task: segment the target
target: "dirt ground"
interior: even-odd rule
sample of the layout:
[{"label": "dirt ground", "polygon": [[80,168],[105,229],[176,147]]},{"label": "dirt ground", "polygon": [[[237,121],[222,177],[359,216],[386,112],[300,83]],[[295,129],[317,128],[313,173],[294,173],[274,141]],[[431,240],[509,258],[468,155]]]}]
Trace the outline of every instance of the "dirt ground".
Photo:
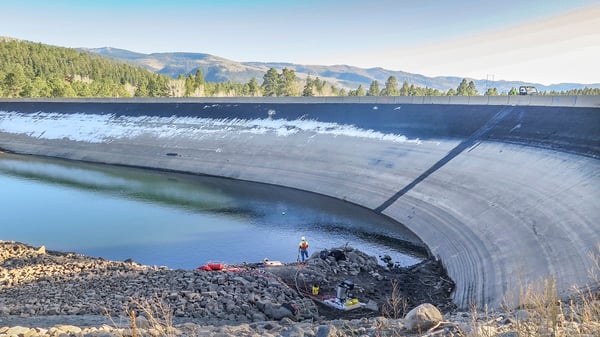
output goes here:
[{"label": "dirt ground", "polygon": [[[422,303],[430,303],[434,305],[444,313],[449,312],[456,308],[452,300],[452,292],[454,288],[454,283],[447,275],[440,261],[430,259],[409,267],[401,267],[376,263],[364,265],[358,273],[338,268],[333,273],[331,268],[324,268],[321,260],[317,263],[309,261],[305,264],[293,263],[278,267],[269,268],[270,272],[276,275],[289,286],[317,303],[320,316],[325,319],[349,319],[367,317],[385,316],[395,318],[403,317],[408,311]],[[376,303],[378,310],[362,308],[345,311],[335,309],[323,304],[318,300],[327,297],[335,297],[338,285],[347,280],[351,281],[355,287],[353,292],[360,302],[366,302]],[[312,286],[315,282],[319,287],[319,296],[312,296]]]}]

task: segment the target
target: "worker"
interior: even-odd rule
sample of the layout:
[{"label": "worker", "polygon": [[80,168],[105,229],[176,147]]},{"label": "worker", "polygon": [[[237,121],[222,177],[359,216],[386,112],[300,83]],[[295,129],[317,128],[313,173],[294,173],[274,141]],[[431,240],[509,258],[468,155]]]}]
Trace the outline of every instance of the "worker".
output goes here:
[{"label": "worker", "polygon": [[306,258],[307,260],[308,258],[308,247],[309,245],[304,236],[303,236],[299,244],[299,253],[301,257],[301,262],[304,263]]}]

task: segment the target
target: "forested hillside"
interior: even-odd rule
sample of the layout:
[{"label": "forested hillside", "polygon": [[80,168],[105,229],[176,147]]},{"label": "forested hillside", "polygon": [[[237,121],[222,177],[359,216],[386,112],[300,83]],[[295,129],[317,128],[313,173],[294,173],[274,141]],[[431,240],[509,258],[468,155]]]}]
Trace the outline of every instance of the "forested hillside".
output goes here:
[{"label": "forested hillside", "polygon": [[170,95],[169,88],[170,77],[153,73],[140,67],[131,65],[104,57],[67,48],[51,46],[42,44],[3,38],[0,42],[0,96],[5,97],[117,97],[148,96],[157,97]]},{"label": "forested hillside", "polygon": [[[324,78],[307,74],[299,76],[293,66],[278,69],[271,67],[262,74],[253,68],[254,73],[262,77],[262,83],[253,76],[246,82],[231,80],[207,81],[197,62],[218,62],[218,67],[231,66],[226,60],[205,55],[198,59],[197,54],[159,54],[163,57],[175,55],[185,65],[185,56],[192,57],[196,67],[193,73],[174,64],[169,67],[183,71],[175,78],[159,74],[128,62],[143,55],[120,50],[113,50],[110,57],[86,50],[66,48],[0,37],[0,97],[16,98],[21,97],[188,97],[235,96],[435,96],[518,95],[516,86],[506,86],[509,90],[498,90],[493,83],[486,83],[484,88],[478,90],[476,80],[456,79],[457,86],[444,90],[413,82],[415,78],[402,75],[402,84],[395,75],[390,75],[381,83],[374,78],[366,85],[360,84],[354,89],[341,88],[327,80],[333,78],[336,84],[340,80],[327,71]],[[600,88],[575,87],[565,91],[540,91],[539,94],[568,95],[600,95]],[[221,75],[228,73],[224,70]]]}]

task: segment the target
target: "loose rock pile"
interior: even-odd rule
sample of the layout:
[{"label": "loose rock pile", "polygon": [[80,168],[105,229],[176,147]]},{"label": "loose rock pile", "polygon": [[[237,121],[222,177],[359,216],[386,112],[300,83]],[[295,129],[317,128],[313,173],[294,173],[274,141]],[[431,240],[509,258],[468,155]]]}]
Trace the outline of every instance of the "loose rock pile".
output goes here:
[{"label": "loose rock pile", "polygon": [[[376,258],[349,247],[342,247],[313,254],[305,265],[294,264],[267,268],[258,264],[238,266],[237,271],[174,270],[141,265],[131,261],[120,262],[88,257],[77,254],[53,252],[19,243],[0,241],[0,337],[73,336],[98,337],[139,336],[312,336],[323,337],[346,336],[483,336],[517,337],[532,332],[537,336],[600,336],[600,324],[576,312],[574,306],[561,308],[560,320],[551,328],[538,322],[547,322],[540,312],[521,310],[510,313],[477,313],[453,311],[450,295],[453,285],[447,278],[438,261],[427,261],[408,268],[399,268],[388,262],[388,267],[380,266]],[[350,279],[356,286],[356,293],[360,299],[371,302],[371,310],[360,309],[343,312],[323,306],[304,296],[314,284],[319,285],[321,292],[335,294],[336,285]],[[591,313],[600,316],[600,310],[595,311]]]},{"label": "loose rock pile", "polygon": [[15,315],[25,316],[103,314],[118,315],[135,306],[135,302],[158,302],[169,307],[175,317],[193,318],[198,322],[230,322],[239,323],[279,319],[292,315],[289,311],[280,309],[282,303],[295,303],[303,307],[301,319],[316,319],[317,312],[307,305],[300,295],[271,274],[252,269],[235,272],[206,272],[198,270],[173,270],[140,265],[134,262],[118,262],[72,254],[48,252],[17,243],[1,242],[0,250],[0,316]]},{"label": "loose rock pile", "polygon": [[[289,320],[314,323],[337,318],[352,318],[334,309],[320,308],[310,299],[303,297],[303,288],[318,283],[324,292],[334,293],[338,283],[348,278],[356,280],[358,296],[372,297],[372,311],[354,311],[358,317],[377,316],[385,300],[383,291],[391,279],[391,275],[401,276],[403,272],[389,270],[379,265],[376,259],[350,247],[332,250],[330,255],[321,252],[313,255],[306,265],[295,264],[261,269],[256,265],[239,266],[235,272],[229,271],[173,270],[137,264],[133,261],[109,261],[77,254],[46,251],[44,247],[38,248],[15,242],[0,242],[0,317],[28,317],[93,315],[111,317],[125,317],[132,312],[142,312],[141,319],[150,315],[143,310],[153,305],[157,315],[172,316],[172,320],[180,323],[191,322],[198,324],[238,325],[246,323]],[[444,291],[443,301],[450,303],[448,294],[451,287]],[[332,253],[342,253],[342,258]]]},{"label": "loose rock pile", "polygon": [[294,270],[296,274],[292,277],[284,268],[272,271],[292,287],[297,287],[301,292],[309,293],[313,283],[319,286],[321,292],[328,294],[335,294],[337,285],[346,280],[353,282],[356,287],[354,292],[361,301],[369,301],[380,310],[372,312],[352,311],[344,314],[334,311],[331,315],[325,309],[320,312],[330,319],[340,318],[373,317],[384,313],[394,317],[403,317],[407,311],[423,303],[432,303],[442,311],[447,312],[455,308],[451,300],[451,294],[454,288],[454,283],[447,278],[445,271],[439,261],[426,260],[416,265],[404,268],[397,267],[390,263],[387,268],[379,264],[376,257],[368,255],[358,250],[346,246],[315,253],[311,257],[303,268]]}]

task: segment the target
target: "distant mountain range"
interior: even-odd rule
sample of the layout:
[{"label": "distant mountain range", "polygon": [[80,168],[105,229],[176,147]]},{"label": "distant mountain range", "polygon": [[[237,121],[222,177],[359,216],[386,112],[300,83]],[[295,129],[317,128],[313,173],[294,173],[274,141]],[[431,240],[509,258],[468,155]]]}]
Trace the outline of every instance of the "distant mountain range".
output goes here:
[{"label": "distant mountain range", "polygon": [[[386,81],[390,76],[395,76],[401,86],[404,81],[416,86],[427,87],[441,90],[456,89],[463,78],[459,77],[445,76],[431,77],[400,71],[387,70],[379,67],[367,69],[345,65],[324,66],[320,65],[304,65],[288,63],[266,62],[239,62],[208,54],[198,53],[160,53],[144,54],[116,48],[104,47],[105,48],[83,49],[87,51],[122,60],[141,66],[154,72],[176,78],[181,74],[185,75],[194,74],[199,69],[203,72],[205,79],[212,82],[220,82],[229,81],[241,83],[247,83],[254,76],[260,85],[264,74],[272,67],[279,71],[285,67],[294,70],[299,79],[304,79],[310,75],[313,79],[317,77],[339,88],[354,90],[361,84],[366,91],[374,80],[378,80],[380,88],[383,88]],[[480,94],[484,93],[488,87],[497,89],[499,93],[510,91],[511,87],[517,88],[521,85],[535,85],[539,91],[564,91],[586,87],[591,88],[600,88],[600,83],[591,84],[571,83],[564,83],[548,85],[518,81],[496,81],[466,78],[474,82]]]}]

